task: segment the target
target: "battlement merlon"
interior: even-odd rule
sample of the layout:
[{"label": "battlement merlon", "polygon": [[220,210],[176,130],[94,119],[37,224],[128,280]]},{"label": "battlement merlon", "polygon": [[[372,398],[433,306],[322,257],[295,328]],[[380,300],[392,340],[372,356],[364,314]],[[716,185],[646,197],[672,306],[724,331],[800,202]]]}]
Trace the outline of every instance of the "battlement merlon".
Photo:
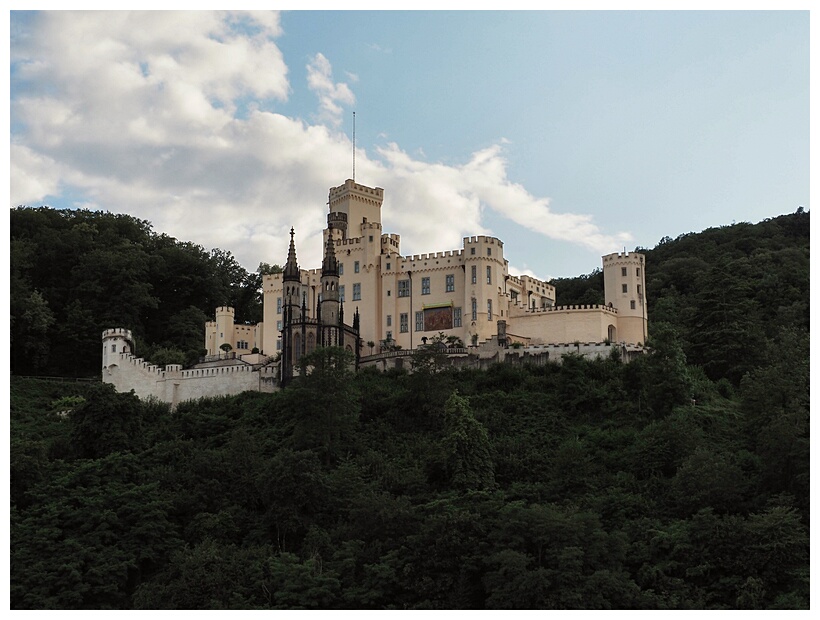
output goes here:
[{"label": "battlement merlon", "polygon": [[601,258],[604,264],[615,262],[628,262],[643,263],[645,260],[645,255],[641,253],[633,251],[634,252],[618,252],[605,255]]},{"label": "battlement merlon", "polygon": [[129,341],[133,341],[132,333],[131,330],[123,328],[111,328],[103,331],[102,334],[102,338],[105,339],[115,337],[119,337]]}]

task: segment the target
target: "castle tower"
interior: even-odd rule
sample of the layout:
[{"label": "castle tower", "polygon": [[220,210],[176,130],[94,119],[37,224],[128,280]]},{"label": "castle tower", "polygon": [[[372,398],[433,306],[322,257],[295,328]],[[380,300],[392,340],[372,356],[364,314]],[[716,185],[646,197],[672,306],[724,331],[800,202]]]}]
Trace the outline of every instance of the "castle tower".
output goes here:
[{"label": "castle tower", "polygon": [[632,252],[607,254],[602,258],[603,265],[605,304],[617,310],[617,320],[609,327],[609,339],[616,342],[638,343],[644,344],[646,340],[647,326],[647,306],[645,290],[645,258],[643,254]]},{"label": "castle tower", "polygon": [[335,255],[335,245],[332,236],[328,235],[325,247],[325,252],[322,265],[320,310],[319,318],[323,326],[323,332],[321,342],[321,346],[337,346],[339,342],[339,329],[338,331],[340,309],[339,280],[338,262]]},{"label": "castle tower", "polygon": [[219,353],[223,344],[228,344],[234,347],[234,323],[235,311],[233,307],[223,306],[217,308],[215,313],[216,323],[216,330],[215,353]]},{"label": "castle tower", "polygon": [[[328,202],[330,215],[337,216],[342,213],[346,216],[345,237],[358,237],[363,234],[361,228],[364,222],[381,224],[381,208],[385,191],[381,188],[371,188],[357,183],[351,179],[347,179],[343,185],[336,187],[330,188]],[[330,216],[328,222],[330,226]]]},{"label": "castle tower", "polygon": [[108,369],[113,366],[119,365],[122,353],[134,353],[134,343],[131,331],[127,329],[120,328],[103,330],[102,337],[102,366],[103,370]]},{"label": "castle tower", "polygon": [[301,276],[297,261],[294,238],[294,229],[291,228],[288,256],[283,272],[283,316],[281,362],[281,382],[284,387],[293,377],[293,367],[304,352],[304,339],[296,331],[295,325],[303,320],[302,312],[304,293],[301,281]]}]

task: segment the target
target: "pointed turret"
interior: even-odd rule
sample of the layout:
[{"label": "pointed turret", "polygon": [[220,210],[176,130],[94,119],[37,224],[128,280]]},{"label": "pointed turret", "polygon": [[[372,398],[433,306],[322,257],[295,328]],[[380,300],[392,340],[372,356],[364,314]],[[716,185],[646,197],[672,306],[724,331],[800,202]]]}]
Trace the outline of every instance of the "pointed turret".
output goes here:
[{"label": "pointed turret", "polygon": [[327,235],[327,239],[322,267],[322,276],[334,276],[338,277],[338,262],[335,256],[335,244],[331,235]]},{"label": "pointed turret", "polygon": [[300,281],[300,271],[297,263],[294,236],[294,229],[291,227],[290,234],[290,242],[287,260],[283,272],[283,281]]},{"label": "pointed turret", "polygon": [[[320,317],[323,325],[337,327],[339,314],[339,277],[338,262],[335,256],[335,244],[333,239],[329,234],[325,246],[325,252],[322,265]],[[332,337],[323,340],[332,342],[336,339]]]}]

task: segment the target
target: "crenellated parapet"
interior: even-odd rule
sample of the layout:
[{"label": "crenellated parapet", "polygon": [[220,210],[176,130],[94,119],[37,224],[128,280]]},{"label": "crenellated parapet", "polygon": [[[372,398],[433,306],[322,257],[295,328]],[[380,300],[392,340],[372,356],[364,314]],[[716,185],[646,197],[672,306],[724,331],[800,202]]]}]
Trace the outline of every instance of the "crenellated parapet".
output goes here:
[{"label": "crenellated parapet", "polygon": [[603,305],[595,304],[562,305],[558,306],[549,306],[541,308],[532,308],[518,302],[513,307],[527,313],[534,314],[553,313],[557,312],[596,311],[600,311],[606,314],[614,316],[618,314],[616,308]]}]

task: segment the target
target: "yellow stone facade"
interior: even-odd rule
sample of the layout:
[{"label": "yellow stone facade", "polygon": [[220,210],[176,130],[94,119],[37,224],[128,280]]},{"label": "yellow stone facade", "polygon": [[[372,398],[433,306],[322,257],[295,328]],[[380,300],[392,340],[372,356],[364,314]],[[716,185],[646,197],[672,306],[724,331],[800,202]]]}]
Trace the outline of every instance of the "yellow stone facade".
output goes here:
[{"label": "yellow stone facade", "polygon": [[[610,254],[603,257],[605,306],[566,307],[556,305],[556,290],[551,284],[533,277],[510,275],[502,241],[492,236],[465,237],[459,249],[415,255],[402,255],[399,235],[383,233],[381,219],[384,189],[368,187],[348,179],[343,185],[329,189],[327,225],[323,240],[331,236],[339,266],[339,290],[347,322],[359,310],[362,357],[389,348],[415,349],[426,340],[441,333],[460,339],[467,346],[495,339],[502,321],[506,324],[507,342],[528,345],[613,342],[644,344],[647,323],[644,255],[635,252]],[[238,353],[246,353],[257,347],[264,356],[280,352],[284,302],[282,274],[273,274],[263,278],[264,320],[256,326],[234,325],[232,308],[218,308],[214,320],[206,323],[205,346],[209,355],[216,355],[226,342]],[[321,288],[321,268],[299,270],[308,318],[315,319]]]}]

